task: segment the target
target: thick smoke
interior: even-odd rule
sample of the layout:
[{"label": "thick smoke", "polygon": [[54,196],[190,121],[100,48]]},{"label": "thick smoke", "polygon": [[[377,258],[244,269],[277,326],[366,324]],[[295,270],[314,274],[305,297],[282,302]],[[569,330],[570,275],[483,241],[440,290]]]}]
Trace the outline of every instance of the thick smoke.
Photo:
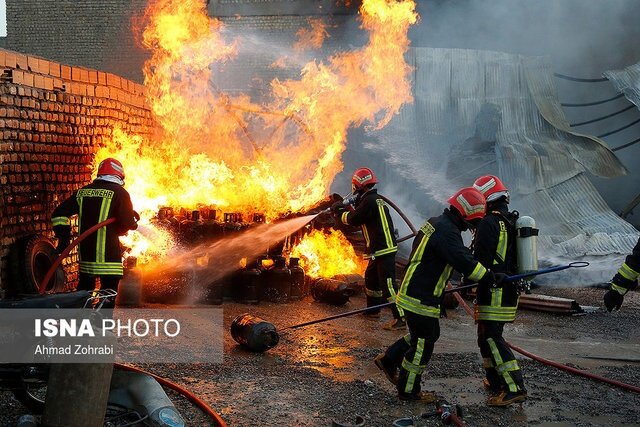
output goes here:
[{"label": "thick smoke", "polygon": [[[601,78],[604,71],[623,68],[640,61],[640,27],[637,23],[640,16],[640,2],[633,0],[588,1],[580,0],[494,0],[490,2],[475,0],[440,0],[419,2],[418,8],[422,21],[409,33],[415,46],[492,50],[531,56],[549,56],[557,73],[586,78]],[[640,143],[616,153],[629,170],[628,176],[613,179],[591,178],[603,197],[615,212],[620,212],[640,191],[640,174],[638,170],[640,155]],[[585,103],[610,98],[616,94],[611,82],[585,83],[557,80],[560,101],[566,103]],[[600,117],[622,109],[631,104],[624,98],[599,106],[564,109],[570,123],[577,123]],[[575,129],[590,135],[600,135],[623,126],[639,118],[640,113],[634,108],[617,116]],[[605,138],[612,149],[640,137],[640,124]],[[626,220],[640,228],[640,206],[635,214]]]}]

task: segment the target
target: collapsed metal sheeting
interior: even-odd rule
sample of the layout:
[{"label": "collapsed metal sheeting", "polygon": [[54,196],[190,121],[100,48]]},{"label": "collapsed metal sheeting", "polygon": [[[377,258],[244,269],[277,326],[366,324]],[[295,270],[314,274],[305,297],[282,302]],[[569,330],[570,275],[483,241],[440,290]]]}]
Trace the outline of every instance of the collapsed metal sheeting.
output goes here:
[{"label": "collapsed metal sheeting", "polygon": [[622,70],[611,70],[604,73],[605,77],[610,80],[618,92],[623,93],[627,99],[640,108],[640,63],[636,63]]},{"label": "collapsed metal sheeting", "polygon": [[603,177],[616,177],[626,173],[625,167],[600,139],[572,131],[560,105],[551,68],[544,58],[531,58],[498,52],[452,49],[412,48],[406,56],[414,68],[414,104],[406,106],[386,128],[368,134],[378,142],[365,145],[370,149],[384,153],[386,163],[396,166],[403,176],[440,202],[462,186],[471,185],[478,176],[489,173],[499,175],[511,189],[511,207],[535,218],[541,230],[539,241],[541,257],[575,259],[591,255],[597,256],[629,253],[638,239],[638,231],[611,211],[584,172]]}]

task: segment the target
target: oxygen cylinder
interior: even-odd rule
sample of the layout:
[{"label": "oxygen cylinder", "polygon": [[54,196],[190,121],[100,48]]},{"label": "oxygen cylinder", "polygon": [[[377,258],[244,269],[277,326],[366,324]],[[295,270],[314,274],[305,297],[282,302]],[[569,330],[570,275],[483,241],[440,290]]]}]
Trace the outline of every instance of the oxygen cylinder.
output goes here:
[{"label": "oxygen cylinder", "polygon": [[[517,266],[517,271],[519,274],[526,273],[538,270],[537,242],[537,238],[539,231],[535,226],[536,226],[534,219],[528,216],[520,216],[516,222],[517,237],[516,238]],[[529,280],[533,280],[532,276]]]},{"label": "oxygen cylinder", "polygon": [[249,313],[245,313],[238,316],[232,321],[231,328],[231,334],[234,340],[242,346],[252,351],[259,352],[263,352],[277,345],[279,341],[279,336],[274,325],[258,317],[250,315]]},{"label": "oxygen cylinder", "polygon": [[299,258],[292,257],[289,261],[289,267],[291,274],[292,281],[290,299],[294,301],[299,300],[303,297],[304,288],[305,284],[305,273],[303,268],[299,264]]},{"label": "oxygen cylinder", "polygon": [[118,294],[116,298],[116,306],[140,306],[141,302],[142,286],[142,273],[139,267],[137,267],[137,258],[133,256],[128,256],[125,261],[125,267],[123,277],[118,287]]}]

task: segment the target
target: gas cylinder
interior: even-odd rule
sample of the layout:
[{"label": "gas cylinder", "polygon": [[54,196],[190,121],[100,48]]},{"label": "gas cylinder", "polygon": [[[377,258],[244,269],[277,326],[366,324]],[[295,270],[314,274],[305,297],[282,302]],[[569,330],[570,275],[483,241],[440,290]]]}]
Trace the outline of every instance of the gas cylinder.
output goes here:
[{"label": "gas cylinder", "polygon": [[351,274],[339,274],[332,277],[332,279],[340,281],[345,282],[347,286],[352,292],[352,296],[354,296],[363,293],[365,288],[363,275],[358,274],[355,273]]},{"label": "gas cylinder", "polygon": [[275,346],[279,341],[279,336],[274,325],[258,317],[250,315],[249,313],[245,313],[238,316],[232,321],[231,328],[231,334],[234,340],[242,346],[252,351],[259,352],[263,352]]},{"label": "gas cylinder", "polygon": [[142,284],[142,273],[139,267],[137,267],[137,258],[133,256],[128,256],[125,261],[124,272],[123,277],[118,287],[118,294],[116,298],[116,306],[139,306],[141,302]]},{"label": "gas cylinder", "polygon": [[305,273],[303,268],[299,264],[299,258],[292,257],[289,261],[289,268],[291,272],[291,290],[290,299],[293,301],[300,300],[304,296],[305,278]]},{"label": "gas cylinder", "polygon": [[236,299],[239,302],[247,304],[258,304],[259,302],[260,284],[262,271],[255,265],[253,266],[248,266],[240,271],[235,277],[234,284]]},{"label": "gas cylinder", "polygon": [[319,279],[311,284],[311,294],[316,301],[328,303],[334,305],[342,305],[346,304],[353,293],[349,288],[345,282],[331,279]]},{"label": "gas cylinder", "polygon": [[274,258],[274,264],[272,268],[264,272],[263,289],[262,296],[264,300],[271,302],[287,302],[291,293],[292,279],[291,272],[287,266],[285,258],[280,256]]},{"label": "gas cylinder", "polygon": [[[517,264],[517,271],[519,274],[526,273],[538,270],[537,243],[537,238],[539,231],[536,227],[535,229],[536,224],[534,219],[528,216],[520,216],[516,222],[517,237],[516,238]],[[533,280],[533,278],[527,280]]]}]

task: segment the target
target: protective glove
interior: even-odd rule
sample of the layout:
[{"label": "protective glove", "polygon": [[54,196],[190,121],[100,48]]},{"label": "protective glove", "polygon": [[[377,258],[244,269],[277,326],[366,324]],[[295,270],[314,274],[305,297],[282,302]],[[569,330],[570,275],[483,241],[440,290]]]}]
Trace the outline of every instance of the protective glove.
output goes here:
[{"label": "protective glove", "polygon": [[610,312],[614,309],[619,310],[623,302],[624,298],[620,293],[615,290],[610,289],[605,293],[603,298],[606,309]]},{"label": "protective glove", "polygon": [[495,282],[495,277],[494,273],[490,270],[487,270],[483,277],[478,281],[479,286],[481,286],[487,288],[493,287],[493,286]]},{"label": "protective glove", "polygon": [[495,281],[493,286],[497,288],[502,287],[503,285],[504,280],[509,276],[503,273],[494,273],[495,279]]},{"label": "protective glove", "polygon": [[331,207],[331,212],[335,215],[339,215],[346,210],[347,210],[346,206],[344,205],[342,201],[337,201],[339,202],[335,202]]},{"label": "protective glove", "polygon": [[133,216],[136,222],[139,222],[140,220],[140,216],[138,212],[134,210],[133,212]]}]

